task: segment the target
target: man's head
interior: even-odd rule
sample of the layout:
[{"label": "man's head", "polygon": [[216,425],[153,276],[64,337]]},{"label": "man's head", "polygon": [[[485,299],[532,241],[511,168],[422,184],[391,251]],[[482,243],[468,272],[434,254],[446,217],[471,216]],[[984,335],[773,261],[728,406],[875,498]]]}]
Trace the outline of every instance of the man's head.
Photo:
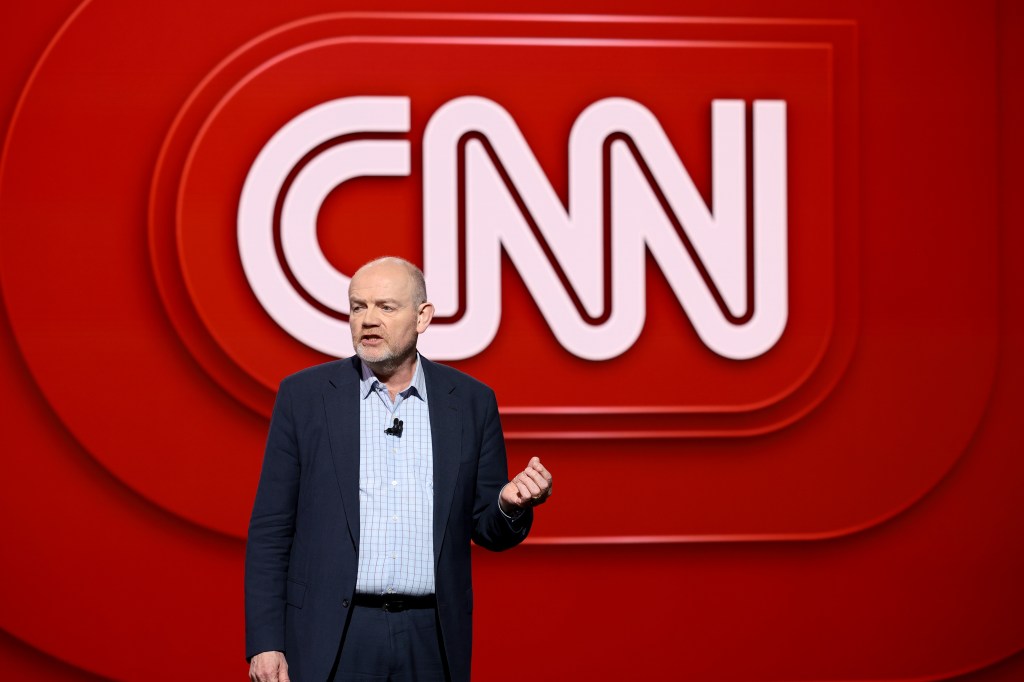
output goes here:
[{"label": "man's head", "polygon": [[418,335],[427,329],[433,315],[433,305],[427,302],[424,277],[419,268],[403,259],[385,256],[365,264],[352,277],[349,288],[350,322],[353,344],[357,355],[377,372],[390,373],[414,357]]}]

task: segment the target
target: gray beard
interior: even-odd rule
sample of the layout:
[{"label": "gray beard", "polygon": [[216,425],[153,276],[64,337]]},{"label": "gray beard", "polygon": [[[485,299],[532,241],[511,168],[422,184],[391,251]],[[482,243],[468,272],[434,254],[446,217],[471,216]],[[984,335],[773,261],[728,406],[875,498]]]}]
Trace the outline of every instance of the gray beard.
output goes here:
[{"label": "gray beard", "polygon": [[371,360],[366,357],[364,349],[358,344],[355,349],[357,355],[363,363],[370,367],[378,378],[383,378],[391,375],[409,358],[415,355],[416,349],[414,346],[406,352],[401,354],[397,353],[393,350],[389,350],[376,360]]}]

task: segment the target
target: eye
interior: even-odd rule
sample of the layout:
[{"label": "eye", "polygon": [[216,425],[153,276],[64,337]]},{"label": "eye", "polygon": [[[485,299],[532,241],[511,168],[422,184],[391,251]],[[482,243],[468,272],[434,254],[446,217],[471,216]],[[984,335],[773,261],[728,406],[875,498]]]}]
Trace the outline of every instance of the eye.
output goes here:
[{"label": "eye", "polygon": [[383,311],[388,312],[392,312],[394,309],[394,307],[390,305],[385,304],[385,305],[380,306]]},{"label": "eye", "polygon": [[354,304],[350,304],[350,309],[352,313],[360,312],[366,307],[361,304],[353,303]]}]

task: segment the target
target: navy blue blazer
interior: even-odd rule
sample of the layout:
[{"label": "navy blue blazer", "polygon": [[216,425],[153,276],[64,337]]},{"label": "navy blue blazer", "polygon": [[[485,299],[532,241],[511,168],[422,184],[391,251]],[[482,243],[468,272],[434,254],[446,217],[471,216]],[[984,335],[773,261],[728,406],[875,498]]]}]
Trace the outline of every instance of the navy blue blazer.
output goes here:
[{"label": "navy blue blazer", "polygon": [[[356,583],[359,530],[359,401],[360,360],[349,358],[306,369],[282,381],[273,410],[259,485],[250,521],[245,564],[246,658],[264,651],[284,651],[293,682],[324,682],[332,667],[347,624]],[[427,389],[433,449],[435,590],[444,649],[453,681],[470,679],[473,598],[470,561],[470,539],[489,550],[504,550],[525,539],[532,522],[532,510],[511,523],[498,508],[499,491],[508,480],[505,447],[494,394],[486,385],[456,370],[422,359]]]}]

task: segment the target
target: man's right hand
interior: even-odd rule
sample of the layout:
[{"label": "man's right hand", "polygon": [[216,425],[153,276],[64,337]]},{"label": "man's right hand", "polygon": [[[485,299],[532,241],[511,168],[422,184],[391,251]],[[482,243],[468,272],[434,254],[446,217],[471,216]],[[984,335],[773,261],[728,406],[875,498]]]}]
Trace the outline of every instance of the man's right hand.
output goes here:
[{"label": "man's right hand", "polygon": [[287,671],[288,667],[284,654],[278,651],[271,651],[258,654],[251,658],[249,675],[251,682],[291,682]]}]

